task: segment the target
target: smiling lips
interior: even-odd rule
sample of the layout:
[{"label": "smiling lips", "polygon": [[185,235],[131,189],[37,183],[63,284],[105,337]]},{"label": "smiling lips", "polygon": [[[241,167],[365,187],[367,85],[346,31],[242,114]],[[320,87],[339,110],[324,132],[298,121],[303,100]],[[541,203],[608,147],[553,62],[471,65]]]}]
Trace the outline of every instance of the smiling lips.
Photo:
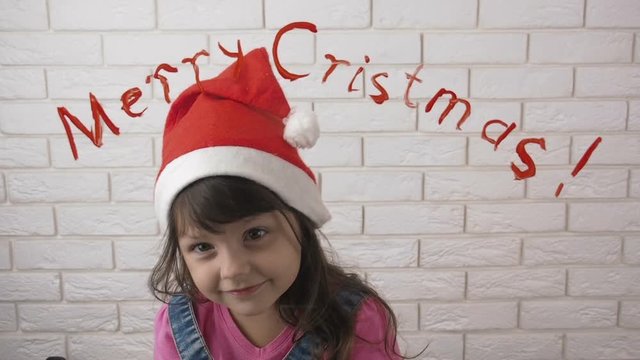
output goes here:
[{"label": "smiling lips", "polygon": [[253,286],[245,288],[228,291],[225,292],[227,293],[236,296],[248,296],[253,294],[258,291],[265,282],[263,282]]}]

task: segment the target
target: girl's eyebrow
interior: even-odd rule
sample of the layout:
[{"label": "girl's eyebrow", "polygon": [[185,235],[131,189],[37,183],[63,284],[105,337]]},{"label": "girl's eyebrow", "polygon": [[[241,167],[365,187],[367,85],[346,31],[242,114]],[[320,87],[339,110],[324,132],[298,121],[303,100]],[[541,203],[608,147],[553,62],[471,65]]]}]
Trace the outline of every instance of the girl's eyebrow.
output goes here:
[{"label": "girl's eyebrow", "polygon": [[189,242],[189,243],[193,242],[197,242],[201,241],[201,240],[200,236],[198,236],[191,234],[184,234],[178,237],[178,239],[179,242]]},{"label": "girl's eyebrow", "polygon": [[[182,239],[189,240],[187,241],[193,242],[202,241],[206,236],[206,235],[211,232],[204,230],[200,229],[191,227],[184,232],[179,236],[179,240]],[[215,231],[214,234],[225,233],[222,231]]]},{"label": "girl's eyebrow", "polygon": [[244,218],[239,220],[240,222],[245,223],[243,224],[249,223],[257,219],[264,217],[266,217],[268,213],[259,213],[257,214],[248,216]]},{"label": "girl's eyebrow", "polygon": [[[180,239],[184,239],[188,241],[193,242],[202,241],[206,236],[206,234],[222,235],[226,233],[225,228],[226,224],[220,224],[218,228],[213,231],[203,230],[188,230],[180,236]],[[266,218],[267,213],[259,213],[257,214],[248,216],[244,218],[237,220],[245,226],[250,223],[257,219]]]}]

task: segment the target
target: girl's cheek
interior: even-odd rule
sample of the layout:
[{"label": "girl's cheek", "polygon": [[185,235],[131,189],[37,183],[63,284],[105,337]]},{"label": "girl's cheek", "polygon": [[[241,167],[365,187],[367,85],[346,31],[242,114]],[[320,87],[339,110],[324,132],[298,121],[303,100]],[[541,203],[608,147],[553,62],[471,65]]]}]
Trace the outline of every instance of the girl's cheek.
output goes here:
[{"label": "girl's cheek", "polygon": [[203,264],[193,258],[188,256],[185,262],[188,270],[195,284],[199,287],[203,281],[203,277],[205,272]]},{"label": "girl's cheek", "polygon": [[195,274],[192,273],[192,277],[195,284],[198,289],[203,292],[208,292],[212,290],[215,286],[215,275],[205,271],[200,270],[195,272]]}]

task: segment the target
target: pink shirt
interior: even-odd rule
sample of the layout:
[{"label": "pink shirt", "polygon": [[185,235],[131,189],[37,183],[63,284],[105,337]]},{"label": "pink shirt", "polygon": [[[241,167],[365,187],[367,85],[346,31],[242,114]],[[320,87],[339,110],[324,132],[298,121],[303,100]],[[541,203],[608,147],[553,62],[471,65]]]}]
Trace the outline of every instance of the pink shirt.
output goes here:
[{"label": "pink shirt", "polygon": [[[293,346],[292,339],[294,328],[288,325],[275,339],[265,346],[260,348],[252,344],[242,333],[231,316],[227,308],[213,302],[194,304],[198,325],[209,348],[215,360],[239,360],[243,359],[260,360],[282,360]],[[400,359],[399,357],[386,355],[382,340],[387,326],[387,319],[382,307],[377,305],[373,299],[367,299],[362,304],[357,315],[356,334],[372,343],[370,344],[356,337],[352,355],[352,360]],[[180,360],[171,331],[168,314],[168,307],[165,303],[156,314],[155,325],[155,335],[154,360]]]}]

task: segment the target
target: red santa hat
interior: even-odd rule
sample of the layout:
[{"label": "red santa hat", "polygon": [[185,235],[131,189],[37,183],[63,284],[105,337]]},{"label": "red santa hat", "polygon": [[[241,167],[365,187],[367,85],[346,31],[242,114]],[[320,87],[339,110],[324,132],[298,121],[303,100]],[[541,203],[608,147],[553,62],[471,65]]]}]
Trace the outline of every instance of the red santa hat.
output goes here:
[{"label": "red santa hat", "polygon": [[288,204],[305,214],[319,226],[325,223],[331,218],[321,198],[314,174],[299,156],[297,148],[314,146],[319,134],[319,129],[314,115],[292,112],[284,94],[272,71],[267,51],[262,47],[249,52],[214,78],[195,84],[183,92],[173,103],[168,114],[164,130],[162,163],[155,185],[155,208],[162,229],[166,228],[170,206],[177,194],[188,185],[201,178],[218,175],[233,175],[253,180],[274,191]]}]

